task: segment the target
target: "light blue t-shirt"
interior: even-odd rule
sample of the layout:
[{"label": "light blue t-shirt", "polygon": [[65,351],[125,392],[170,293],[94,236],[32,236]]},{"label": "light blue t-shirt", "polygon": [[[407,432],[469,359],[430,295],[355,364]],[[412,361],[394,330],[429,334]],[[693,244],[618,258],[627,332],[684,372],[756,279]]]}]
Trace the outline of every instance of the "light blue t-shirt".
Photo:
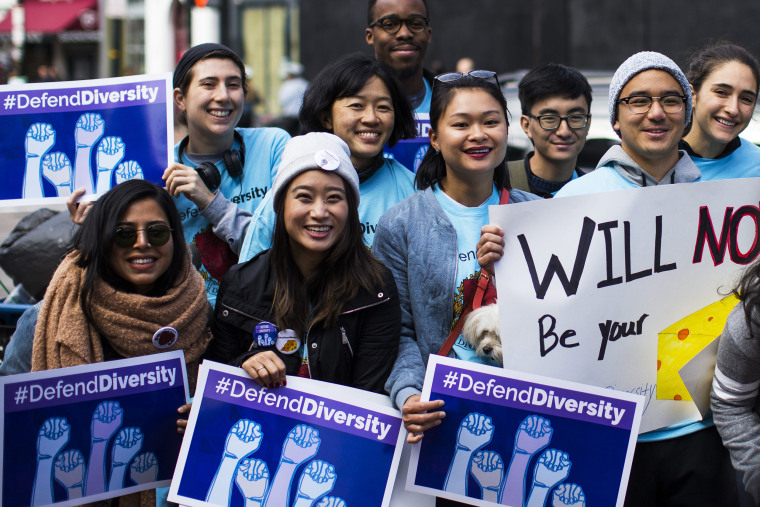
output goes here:
[{"label": "light blue t-shirt", "polygon": [[[358,210],[363,238],[368,247],[372,245],[377,224],[381,215],[392,206],[414,192],[414,175],[394,159],[386,159],[384,164],[373,176],[359,185],[360,201]],[[255,211],[241,248],[239,262],[244,262],[250,259],[260,252],[271,247],[276,218],[272,202],[273,196],[268,194]]]},{"label": "light blue t-shirt", "polygon": [[724,157],[713,159],[709,159],[692,156],[692,159],[702,174],[700,181],[710,181],[739,178],[756,177],[760,176],[760,148],[748,141],[740,138],[741,143],[739,147],[728,155]]},{"label": "light blue t-shirt", "polygon": [[[489,198],[478,207],[468,207],[459,203],[447,195],[436,185],[432,193],[456,231],[458,247],[458,255],[457,272],[454,289],[455,295],[455,301],[452,316],[457,319],[468,302],[464,301],[465,284],[471,285],[472,290],[477,283],[480,273],[476,250],[482,227],[489,222],[488,205],[499,205],[500,197],[495,184]],[[460,334],[452,348],[459,359],[484,364],[495,364],[477,356],[472,348]],[[474,290],[467,292],[474,295]]]},{"label": "light blue t-shirt", "polygon": [[[219,190],[223,196],[244,211],[253,212],[269,191],[280,161],[282,151],[290,136],[282,129],[268,128],[256,128],[254,129],[235,129],[242,135],[245,145],[245,162],[242,176],[234,180],[228,173],[222,160],[216,163],[221,175]],[[226,242],[214,233],[213,226],[200,212],[197,206],[183,195],[174,199],[183,225],[185,240],[188,245],[197,247],[201,263],[200,274],[204,278],[207,297],[211,304],[215,303],[221,277],[228,267],[236,263],[237,257]],[[179,161],[177,144],[175,148],[175,160],[190,167],[196,166],[185,154]],[[240,148],[237,138],[233,144],[233,148]]]}]

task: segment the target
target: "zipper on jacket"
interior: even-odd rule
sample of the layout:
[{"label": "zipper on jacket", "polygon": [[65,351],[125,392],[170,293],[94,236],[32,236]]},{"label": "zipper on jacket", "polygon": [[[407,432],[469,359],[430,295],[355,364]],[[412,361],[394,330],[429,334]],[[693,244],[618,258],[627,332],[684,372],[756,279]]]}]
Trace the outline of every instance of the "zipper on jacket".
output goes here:
[{"label": "zipper on jacket", "polygon": [[227,309],[238,314],[251,319],[255,320],[259,322],[264,322],[261,318],[253,316],[242,311],[234,308],[226,304],[222,303],[223,308]]},{"label": "zipper on jacket", "polygon": [[354,356],[353,351],[350,343],[347,337],[345,330],[343,326],[340,326],[341,337],[342,339],[342,343],[347,346],[352,357]]},{"label": "zipper on jacket", "polygon": [[386,302],[390,300],[389,296],[385,299],[360,307],[345,311],[345,312],[341,313],[341,315],[345,315],[358,311],[373,307]]}]

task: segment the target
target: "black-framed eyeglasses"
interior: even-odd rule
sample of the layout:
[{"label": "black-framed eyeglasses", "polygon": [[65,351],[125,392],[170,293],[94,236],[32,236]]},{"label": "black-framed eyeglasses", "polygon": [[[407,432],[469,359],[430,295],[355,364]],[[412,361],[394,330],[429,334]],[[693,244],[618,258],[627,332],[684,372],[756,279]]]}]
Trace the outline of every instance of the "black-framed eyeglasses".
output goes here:
[{"label": "black-framed eyeglasses", "polygon": [[675,94],[658,97],[646,96],[631,96],[619,99],[618,103],[622,102],[626,103],[632,113],[637,114],[643,114],[648,112],[651,108],[653,102],[657,100],[665,113],[677,113],[683,109],[687,97]]},{"label": "black-framed eyeglasses", "polygon": [[539,126],[545,130],[554,130],[559,128],[563,119],[567,124],[570,129],[580,129],[585,128],[591,115],[589,114],[573,114],[565,116],[555,115],[537,115],[527,114],[528,117],[538,120]]},{"label": "black-framed eyeglasses", "polygon": [[396,15],[392,14],[390,15],[384,16],[372,22],[368,27],[372,28],[378,25],[388,34],[396,34],[400,29],[404,23],[410,31],[414,33],[421,33],[428,27],[429,19],[421,15],[412,15],[407,18],[401,18]]},{"label": "black-framed eyeglasses", "polygon": [[146,231],[147,239],[151,246],[157,247],[165,244],[170,240],[173,229],[164,224],[154,224],[143,229],[139,229],[129,226],[121,226],[117,227],[114,237],[114,244],[119,247],[124,248],[131,248],[136,242],[139,231]]},{"label": "black-framed eyeglasses", "polygon": [[496,86],[500,88],[498,78],[495,72],[486,70],[472,70],[466,73],[458,72],[453,72],[441,74],[435,77],[435,82],[449,83],[460,79],[467,76],[483,79],[491,79],[495,82]]}]

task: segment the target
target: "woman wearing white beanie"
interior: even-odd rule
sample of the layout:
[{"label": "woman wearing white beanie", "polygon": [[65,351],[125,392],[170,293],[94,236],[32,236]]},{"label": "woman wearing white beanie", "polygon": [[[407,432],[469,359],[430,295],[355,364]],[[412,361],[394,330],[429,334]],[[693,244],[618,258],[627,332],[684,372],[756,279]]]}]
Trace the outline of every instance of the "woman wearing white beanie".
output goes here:
[{"label": "woman wearing white beanie", "polygon": [[382,393],[397,353],[401,323],[399,300],[393,276],[369,251],[362,241],[357,207],[359,200],[359,179],[351,163],[348,145],[336,136],[322,132],[295,137],[287,143],[271,192],[277,217],[272,248],[229,270],[222,281],[215,310],[214,343],[208,354],[209,358],[241,366],[261,385],[275,387],[286,384],[286,374],[308,377]]}]

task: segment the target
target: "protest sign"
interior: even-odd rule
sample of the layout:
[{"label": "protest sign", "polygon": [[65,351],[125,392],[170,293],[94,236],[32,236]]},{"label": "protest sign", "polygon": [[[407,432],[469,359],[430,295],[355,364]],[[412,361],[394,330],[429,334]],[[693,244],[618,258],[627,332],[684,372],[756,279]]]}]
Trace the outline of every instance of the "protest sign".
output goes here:
[{"label": "protest sign", "polygon": [[387,397],[334,384],[288,376],[288,386],[271,389],[259,386],[242,369],[206,361],[201,366],[195,398],[168,500],[193,507],[211,505],[224,506],[263,505],[269,507],[324,505],[331,506],[388,506],[404,438],[399,413],[391,408]]},{"label": "protest sign", "polygon": [[410,139],[400,139],[393,148],[385,147],[384,153],[387,158],[393,158],[415,174],[429,147],[429,138],[430,122],[428,113],[415,113],[415,124],[417,131],[417,137]]},{"label": "protest sign", "polygon": [[161,184],[161,176],[171,160],[173,141],[173,120],[171,76],[167,74],[65,82],[55,82],[0,86],[0,116],[4,125],[0,137],[0,155],[5,165],[0,177],[0,206],[27,204],[43,205],[47,202],[62,202],[75,188],[84,187],[88,194],[101,194],[126,179],[141,178]]},{"label": "protest sign", "polygon": [[643,404],[641,396],[567,382],[439,356],[430,355],[422,395],[422,401],[443,399],[446,416],[440,425],[427,431],[419,444],[413,447],[407,482],[408,489],[475,505],[543,506],[548,505],[585,505],[584,499],[595,505],[623,505]]},{"label": "protest sign", "polygon": [[734,302],[728,295],[739,273],[760,254],[760,209],[758,205],[760,178],[668,185],[533,202],[490,208],[491,221],[505,230],[505,255],[496,267],[505,367],[640,394],[647,398],[641,432],[680,422],[702,418],[677,371],[718,335]]},{"label": "protest sign", "polygon": [[4,412],[0,430],[3,446],[0,468],[2,506],[78,505],[169,485],[182,440],[176,428],[177,409],[188,401],[187,379],[183,352],[175,351],[154,355],[4,377],[0,377],[0,402]]}]

